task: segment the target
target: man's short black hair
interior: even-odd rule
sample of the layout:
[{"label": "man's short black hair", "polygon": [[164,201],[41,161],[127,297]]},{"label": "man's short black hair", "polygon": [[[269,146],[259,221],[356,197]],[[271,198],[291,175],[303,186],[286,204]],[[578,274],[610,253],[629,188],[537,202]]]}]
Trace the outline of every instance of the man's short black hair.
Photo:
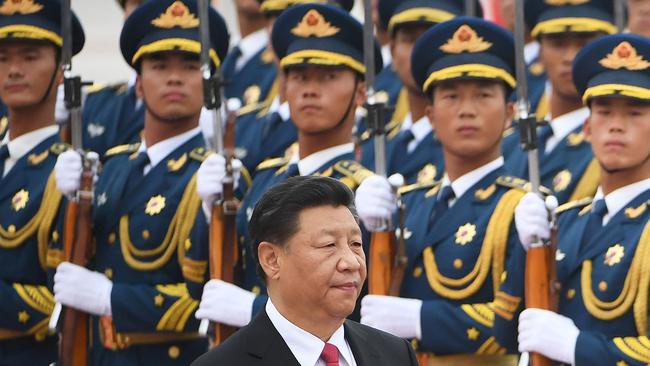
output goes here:
[{"label": "man's short black hair", "polygon": [[259,244],[264,241],[273,243],[282,246],[299,230],[299,214],[306,209],[321,206],[346,206],[355,218],[357,218],[353,192],[344,184],[335,179],[317,176],[300,176],[290,178],[285,181],[275,185],[268,190],[257,203],[253,212],[248,226],[252,244],[251,250],[257,264],[258,275],[265,281],[265,274],[259,262],[258,253]]}]

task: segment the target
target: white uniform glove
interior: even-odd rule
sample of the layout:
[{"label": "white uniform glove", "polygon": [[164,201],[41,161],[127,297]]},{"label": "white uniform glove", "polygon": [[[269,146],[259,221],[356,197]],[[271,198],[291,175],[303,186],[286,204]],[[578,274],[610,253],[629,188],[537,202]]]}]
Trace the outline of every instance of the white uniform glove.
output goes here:
[{"label": "white uniform glove", "polygon": [[103,274],[89,270],[83,267],[66,262],[62,262],[57,268],[54,277],[54,296],[56,301],[62,304],[96,316],[112,315],[111,304],[111,294],[113,283]]},{"label": "white uniform glove", "polygon": [[527,193],[520,201],[515,210],[515,223],[520,242],[526,251],[536,242],[536,238],[545,240],[550,238],[550,234],[551,226],[549,220],[549,212],[552,212],[558,205],[557,199],[553,196],[548,196],[545,201],[535,193]]},{"label": "white uniform glove", "polygon": [[[197,192],[203,202],[202,207],[205,215],[209,222],[213,205],[218,196],[223,193],[223,181],[226,175],[226,159],[222,156],[218,154],[210,154],[202,163],[197,172]],[[242,163],[237,159],[232,159],[232,165],[234,184],[236,190],[241,175]]]},{"label": "white uniform glove", "polygon": [[[355,195],[355,204],[360,218],[366,228],[370,231],[377,231],[382,229],[386,220],[389,220],[397,209],[397,198],[390,180],[379,176],[371,176],[364,180],[357,189]],[[392,176],[391,180],[398,180]]]},{"label": "white uniform glove", "polygon": [[248,324],[252,317],[253,304],[256,297],[254,293],[243,289],[235,285],[219,280],[214,279],[207,282],[205,286],[200,304],[195,316],[199,319],[206,319],[215,322],[237,327],[242,327]]},{"label": "white uniform glove", "polygon": [[69,150],[58,156],[54,169],[55,173],[56,185],[59,191],[67,197],[72,197],[80,187],[80,183],[82,171],[82,159],[79,153],[73,150]]},{"label": "white uniform glove", "polygon": [[548,310],[536,309],[531,308],[523,311],[519,317],[518,337],[519,349],[520,352],[535,352],[557,361],[573,365],[575,362],[575,350],[578,336],[580,332],[571,319]]},{"label": "white uniform glove", "polygon": [[390,296],[368,295],[362,299],[361,306],[361,323],[392,334],[402,338],[414,338],[421,339],[421,316],[422,300],[402,298]]}]

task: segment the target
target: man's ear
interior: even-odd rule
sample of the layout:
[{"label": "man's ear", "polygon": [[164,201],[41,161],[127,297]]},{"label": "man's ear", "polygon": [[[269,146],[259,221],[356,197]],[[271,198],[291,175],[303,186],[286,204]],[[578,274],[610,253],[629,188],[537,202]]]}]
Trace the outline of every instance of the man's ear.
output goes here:
[{"label": "man's ear", "polygon": [[590,143],[591,143],[591,134],[590,117],[589,117],[584,121],[583,126],[583,130],[585,138],[586,141]]},{"label": "man's ear", "polygon": [[433,106],[432,104],[428,104],[425,108],[425,114],[429,120],[432,128],[435,132],[435,122],[433,116]]},{"label": "man's ear", "polygon": [[278,246],[272,243],[264,241],[259,244],[258,249],[258,259],[263,270],[266,276],[267,280],[276,280],[280,278],[281,266],[281,262],[282,262],[280,257],[282,249]]},{"label": "man's ear", "polygon": [[514,119],[515,111],[515,106],[514,102],[508,102],[506,105],[506,119],[504,122],[504,131],[511,127],[513,119]]},{"label": "man's ear", "polygon": [[356,93],[355,98],[355,105],[358,106],[363,106],[366,101],[366,85],[365,81],[359,81],[357,89],[355,92]]},{"label": "man's ear", "polygon": [[136,77],[135,88],[137,98],[142,100],[144,95],[144,94],[142,90],[142,85],[141,76],[139,73]]}]

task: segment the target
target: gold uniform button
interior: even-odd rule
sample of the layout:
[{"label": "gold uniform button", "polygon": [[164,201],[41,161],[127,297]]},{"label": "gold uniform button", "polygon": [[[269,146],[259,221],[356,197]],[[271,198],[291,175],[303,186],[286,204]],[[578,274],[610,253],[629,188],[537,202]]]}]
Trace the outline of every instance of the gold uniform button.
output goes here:
[{"label": "gold uniform button", "polygon": [[187,252],[190,248],[191,248],[192,244],[190,239],[188,238],[187,238],[184,243],[184,247]]},{"label": "gold uniform button", "polygon": [[150,232],[147,230],[143,230],[142,233],[142,238],[145,240],[149,239],[150,235]]},{"label": "gold uniform button", "polygon": [[453,263],[454,268],[457,269],[461,269],[463,265],[463,261],[460,259],[455,259]]},{"label": "gold uniform button", "polygon": [[113,272],[111,268],[107,268],[104,272],[104,274],[105,274],[107,278],[112,279],[113,275]]},{"label": "gold uniform button", "polygon": [[52,240],[55,241],[55,242],[59,240],[59,235],[57,231],[56,230],[52,232]]},{"label": "gold uniform button", "polygon": [[603,292],[607,291],[608,286],[607,282],[603,281],[601,281],[598,286],[599,290],[602,292]]},{"label": "gold uniform button", "polygon": [[175,359],[177,359],[180,355],[180,351],[179,347],[175,346],[171,346],[168,350],[168,354],[170,358]]},{"label": "gold uniform button", "polygon": [[12,234],[16,232],[16,228],[15,225],[9,225],[7,231],[8,229],[8,232]]},{"label": "gold uniform button", "polygon": [[113,232],[111,232],[108,236],[108,243],[110,244],[114,244],[116,240],[116,234]]},{"label": "gold uniform button", "polygon": [[569,300],[573,299],[575,297],[575,293],[576,293],[575,289],[571,288],[572,289],[568,289],[566,294],[566,298]]},{"label": "gold uniform button", "polygon": [[37,333],[35,336],[35,338],[37,342],[41,342],[45,340],[46,336],[46,333]]},{"label": "gold uniform button", "polygon": [[255,295],[259,295],[261,291],[261,288],[258,286],[254,286],[251,290]]},{"label": "gold uniform button", "polygon": [[422,274],[423,271],[422,267],[418,266],[414,268],[413,275],[414,278],[419,278]]}]

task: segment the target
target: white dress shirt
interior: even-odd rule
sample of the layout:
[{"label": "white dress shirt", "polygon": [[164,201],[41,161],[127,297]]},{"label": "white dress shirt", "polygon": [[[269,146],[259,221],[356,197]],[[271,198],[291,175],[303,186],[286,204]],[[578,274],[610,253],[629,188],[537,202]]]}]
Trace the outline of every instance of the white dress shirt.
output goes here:
[{"label": "white dress shirt", "polygon": [[280,97],[276,96],[269,107],[268,114],[271,114],[276,112],[280,115],[284,122],[289,120],[291,116],[290,114],[290,110],[288,102],[286,101],[282,103],[280,101]]},{"label": "white dress shirt", "polygon": [[646,179],[617,189],[605,196],[602,190],[602,187],[599,187],[594,197],[594,201],[604,198],[607,208],[607,212],[603,217],[603,226],[607,224],[611,219],[615,215],[635,198],[650,188],[650,179]]},{"label": "white dress shirt", "polygon": [[556,118],[552,118],[550,122],[550,126],[553,130],[553,134],[547,141],[545,149],[546,154],[550,153],[560,142],[574,130],[583,124],[590,114],[588,107],[584,107],[565,114]]},{"label": "white dress shirt", "polygon": [[387,44],[381,47],[381,53],[383,62],[383,66],[385,67],[391,64],[392,60],[392,56],[390,47],[390,43]]},{"label": "white dress shirt", "polygon": [[339,156],[354,152],[354,143],[348,143],[339,145],[316,152],[300,160],[298,151],[293,155],[290,161],[290,164],[298,163],[299,174],[302,176],[307,176],[312,174],[315,172],[326,163]]},{"label": "white dress shirt", "polygon": [[268,36],[266,28],[262,28],[241,39],[237,45],[241,51],[241,55],[236,61],[235,66],[235,70],[238,71],[242,69],[252,58],[256,54],[261,50],[267,46],[268,42]]},{"label": "white dress shirt", "polygon": [[5,161],[4,167],[3,178],[13,168],[19,159],[20,159],[39,144],[59,132],[59,127],[55,125],[45,127],[26,133],[11,140],[9,139],[10,131],[7,131],[0,145],[1,146],[6,145],[8,146],[9,156]]},{"label": "white dress shirt", "polygon": [[401,131],[410,130],[414,137],[413,140],[408,143],[407,147],[407,151],[409,154],[413,152],[422,141],[432,130],[430,121],[426,115],[422,117],[414,123],[412,120],[412,114],[409,112],[406,117],[400,128]]},{"label": "white dress shirt", "polygon": [[195,127],[195,128],[175,136],[159,142],[150,147],[146,147],[146,141],[143,140],[138,149],[138,153],[145,152],[147,153],[150,162],[144,167],[143,172],[145,176],[149,171],[176,149],[197,135],[201,133],[201,127]]},{"label": "white dress shirt", "polygon": [[[280,313],[269,298],[265,307],[268,317],[291,351],[294,356],[301,366],[325,366],[325,362],[319,358],[326,344],[321,339],[293,324]],[[356,366],[354,356],[348,343],[345,339],[344,327],[342,324],[335,332],[327,342],[337,347],[339,352],[339,366]]]},{"label": "white dress shirt", "polygon": [[486,176],[504,165],[504,158],[501,156],[496,159],[458,178],[451,183],[448,176],[445,172],[442,182],[441,188],[450,185],[456,198],[449,200],[449,207],[452,207],[455,202],[459,198],[473,186]]}]

